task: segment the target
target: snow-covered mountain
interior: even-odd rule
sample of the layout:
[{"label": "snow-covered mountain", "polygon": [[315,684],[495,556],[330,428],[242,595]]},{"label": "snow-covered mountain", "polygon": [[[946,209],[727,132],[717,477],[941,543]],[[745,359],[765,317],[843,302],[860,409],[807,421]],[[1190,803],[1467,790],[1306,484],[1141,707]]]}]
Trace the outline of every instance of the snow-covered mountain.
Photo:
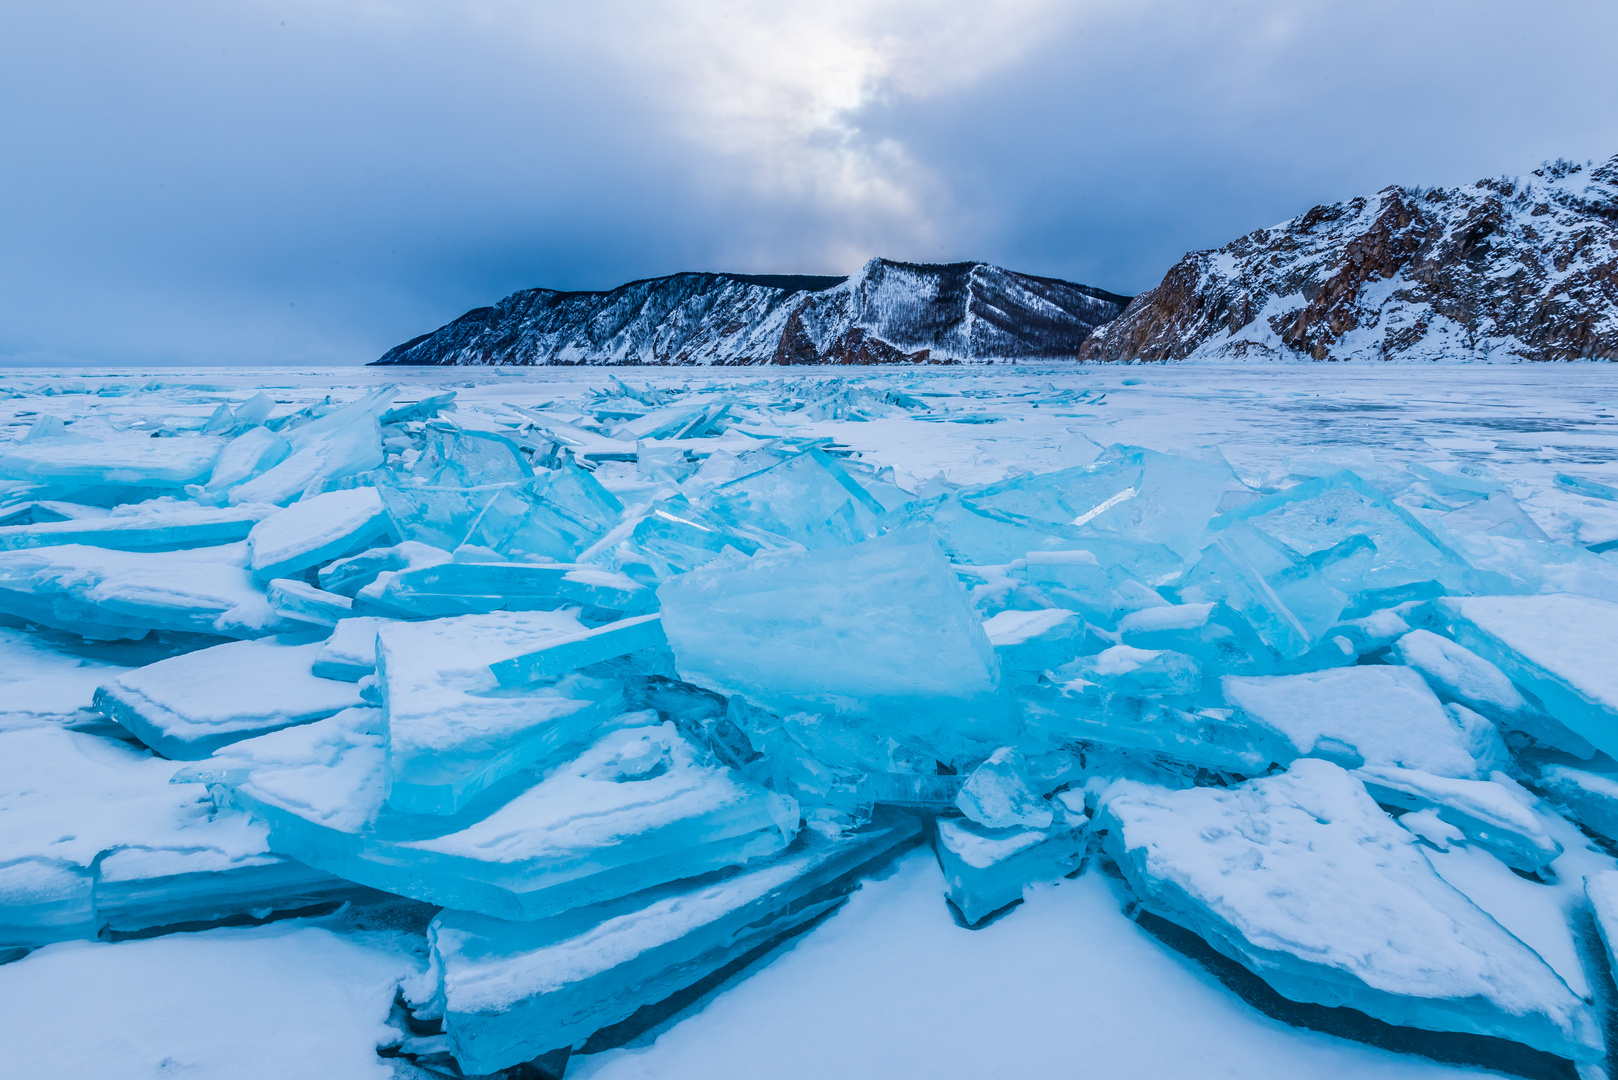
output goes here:
[{"label": "snow-covered mountain", "polygon": [[1463,187],[1424,190],[1393,186],[1373,196],[1320,207],[1270,229],[1260,229],[1218,250],[1193,252],[1172,268],[1159,286],[1135,298],[1123,315],[1090,337],[1080,350],[1083,360],[1275,359],[1530,360],[1618,359],[1618,156],[1602,164],[1553,162],[1520,179],[1483,180]]},{"label": "snow-covered mountain", "polygon": [[653,363],[657,364],[866,363],[1073,357],[1094,328],[1120,314],[1130,298],[1062,280],[1031,276],[980,263],[924,265],[873,259],[851,278],[687,273],[635,282],[602,292],[521,291],[388,351],[376,364],[502,364]]}]

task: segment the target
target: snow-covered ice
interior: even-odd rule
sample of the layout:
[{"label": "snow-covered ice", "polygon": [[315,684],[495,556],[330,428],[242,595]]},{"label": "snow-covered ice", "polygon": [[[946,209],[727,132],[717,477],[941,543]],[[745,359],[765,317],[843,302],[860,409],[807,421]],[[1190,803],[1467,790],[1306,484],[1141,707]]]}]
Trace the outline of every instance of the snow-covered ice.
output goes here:
[{"label": "snow-covered ice", "polygon": [[516,1066],[567,1075],[820,1075],[1062,1075],[1081,1057],[1103,1075],[1437,1075],[1479,1070],[1594,1077],[1617,996],[1602,949],[1618,916],[1618,702],[1610,659],[1618,629],[1618,518],[1611,512],[1614,376],[1599,368],[1127,368],[836,371],[483,369],[128,375],[10,371],[0,383],[0,929],[0,1007],[8,1058],[28,1075],[473,1075]]}]

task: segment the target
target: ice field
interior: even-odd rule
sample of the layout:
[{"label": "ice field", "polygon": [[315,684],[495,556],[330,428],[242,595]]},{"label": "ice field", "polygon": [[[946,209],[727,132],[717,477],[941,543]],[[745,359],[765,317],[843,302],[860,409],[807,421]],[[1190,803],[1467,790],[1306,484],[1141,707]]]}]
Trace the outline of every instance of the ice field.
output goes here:
[{"label": "ice field", "polygon": [[1618,372],[1608,367],[1129,367],[841,369],[0,370],[0,1075],[24,1077],[718,1077],[1609,1076],[1618,1012]]}]

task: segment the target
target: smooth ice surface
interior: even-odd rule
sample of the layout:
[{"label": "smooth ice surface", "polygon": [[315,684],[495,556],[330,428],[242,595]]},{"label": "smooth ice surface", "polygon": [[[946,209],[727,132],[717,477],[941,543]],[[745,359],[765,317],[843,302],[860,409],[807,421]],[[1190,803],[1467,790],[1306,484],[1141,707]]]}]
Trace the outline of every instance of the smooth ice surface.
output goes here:
[{"label": "smooth ice surface", "polygon": [[620,687],[609,681],[571,674],[548,684],[502,690],[491,666],[556,641],[574,639],[585,630],[572,613],[556,612],[493,613],[378,627],[376,652],[386,730],[388,801],[394,808],[407,813],[453,814],[491,784],[522,769],[547,764],[558,754],[578,747],[601,722],[623,712],[624,700]]},{"label": "smooth ice surface", "polygon": [[362,703],[352,684],[313,675],[311,667],[322,645],[272,639],[231,642],[175,657],[124,673],[98,690],[95,705],[159,753],[172,759],[193,760],[204,758],[224,745],[286,727],[314,721]]},{"label": "smooth ice surface", "polygon": [[1601,1035],[1587,1007],[1540,957],[1435,874],[1410,835],[1379,809],[1357,780],[1331,763],[1304,760],[1283,774],[1224,789],[1204,788],[1176,791],[1123,780],[1106,790],[1095,824],[1108,831],[1107,846],[1144,903],[1162,917],[1191,929],[1294,1000],[1353,1007],[1392,1024],[1498,1036],[1577,1060],[1592,1061],[1601,1056]]},{"label": "smooth ice surface", "polygon": [[1612,662],[1618,647],[1618,603],[1586,596],[1556,594],[1540,596],[1456,597],[1440,601],[1453,623],[1457,639],[1500,667],[1512,679],[1534,693],[1554,717],[1601,750],[1618,755],[1618,666]]},{"label": "smooth ice surface", "polygon": [[1479,768],[1468,752],[1468,741],[1454,719],[1447,713],[1419,674],[1412,669],[1380,665],[1341,668],[1288,676],[1226,677],[1221,681],[1226,699],[1251,719],[1285,736],[1299,756],[1325,757],[1342,763],[1401,766],[1453,777],[1473,777]]},{"label": "smooth ice surface", "polygon": [[164,552],[121,552],[79,545],[70,545],[0,553],[0,612],[99,640],[138,639],[157,629],[243,638],[257,637],[293,628],[272,611],[247,571],[248,552],[245,542],[191,550]]},{"label": "smooth ice surface", "polygon": [[269,516],[255,526],[247,538],[251,554],[251,570],[259,580],[290,576],[384,542],[391,533],[391,524],[374,487],[360,487],[314,495]]},{"label": "smooth ice surface", "polygon": [[761,556],[741,565],[699,570],[666,582],[659,589],[664,627],[682,675],[690,681],[747,697],[788,713],[808,703],[856,711],[889,706],[921,711],[949,699],[970,698],[993,690],[998,674],[989,640],[948,564],[926,533],[905,532],[852,546],[797,555]]}]

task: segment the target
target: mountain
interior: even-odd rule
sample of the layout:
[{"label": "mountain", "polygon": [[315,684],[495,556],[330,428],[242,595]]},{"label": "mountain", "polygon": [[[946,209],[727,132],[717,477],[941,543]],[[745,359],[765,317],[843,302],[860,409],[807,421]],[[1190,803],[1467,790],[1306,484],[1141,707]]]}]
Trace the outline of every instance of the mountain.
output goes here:
[{"label": "mountain", "polygon": [[375,364],[730,364],[873,363],[1073,357],[1094,328],[1121,313],[1130,298],[1061,280],[1031,276],[980,263],[925,265],[873,259],[851,278],[703,273],[680,273],[597,292],[521,291],[390,350]]},{"label": "mountain", "polygon": [[1192,252],[1170,270],[1159,286],[1136,297],[1122,316],[1090,337],[1080,349],[1083,360],[1277,359],[1532,360],[1618,359],[1618,163],[1618,156],[1601,165],[1553,162],[1520,179],[1483,180],[1467,186],[1426,190],[1394,186],[1369,197],[1319,207],[1270,229],[1260,229],[1218,250]]}]

